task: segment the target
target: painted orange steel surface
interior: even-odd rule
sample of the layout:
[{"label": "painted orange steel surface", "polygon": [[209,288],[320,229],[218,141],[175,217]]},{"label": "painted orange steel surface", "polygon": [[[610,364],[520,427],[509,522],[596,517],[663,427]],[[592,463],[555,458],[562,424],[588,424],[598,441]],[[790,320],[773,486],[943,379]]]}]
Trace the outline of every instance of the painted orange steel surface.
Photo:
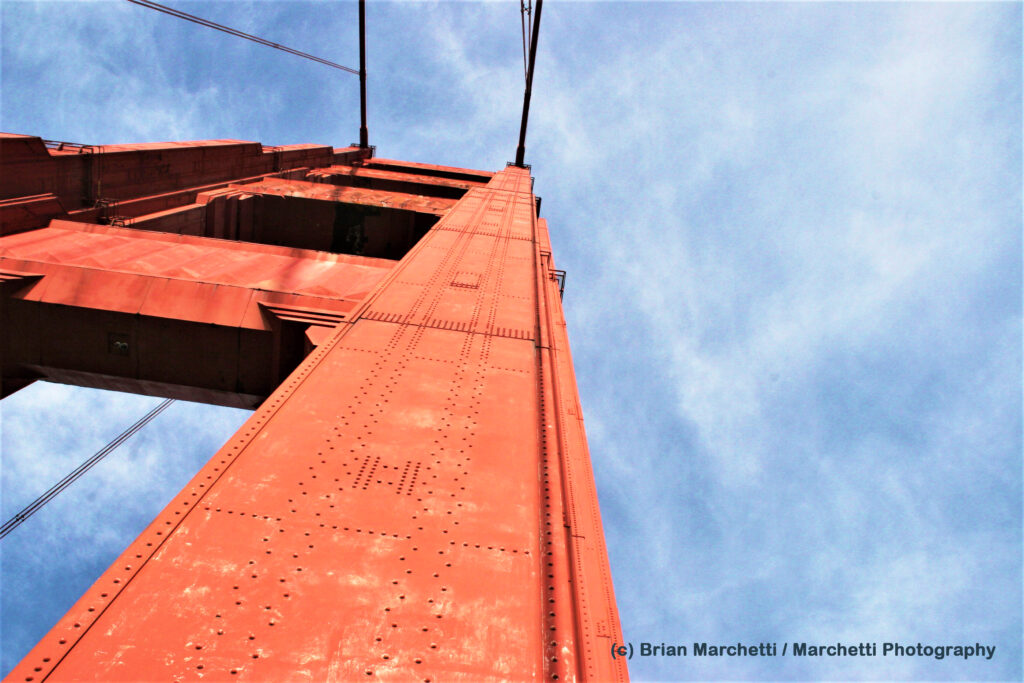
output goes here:
[{"label": "painted orange steel surface", "polygon": [[[626,664],[608,653],[621,636],[546,221],[536,216],[529,171],[511,166],[496,174],[386,161],[375,167],[393,173],[404,166],[419,184],[424,169],[476,179],[419,240],[334,327],[319,326],[315,347],[240,429],[5,680],[175,680],[341,681],[624,680]],[[164,276],[175,267],[131,243],[117,247],[127,229],[86,228],[76,232],[59,222],[47,229],[2,238],[27,272],[53,262],[76,268],[83,257],[46,246],[60,232],[104,240],[107,249],[127,248],[120,269],[137,276]],[[249,270],[232,271],[231,260],[195,253],[208,281],[253,288]],[[273,282],[317,295],[317,262],[300,258],[301,272],[272,271]],[[240,261],[278,248],[211,239]],[[291,191],[345,202],[349,192],[299,181]],[[200,249],[207,238],[165,235],[169,249]],[[323,283],[332,293],[355,277],[347,270],[339,284]]]},{"label": "painted orange steel surface", "polygon": [[[18,387],[17,378],[40,379],[254,409],[301,359],[281,359],[281,325],[292,322],[323,329],[332,328],[351,311],[396,263],[390,260],[55,220],[48,227],[0,239],[0,272],[12,280],[3,287],[12,289],[1,312],[5,330],[2,363],[6,393]],[[129,345],[125,354],[110,353],[111,339]],[[320,336],[305,329],[305,335],[314,346]]]}]

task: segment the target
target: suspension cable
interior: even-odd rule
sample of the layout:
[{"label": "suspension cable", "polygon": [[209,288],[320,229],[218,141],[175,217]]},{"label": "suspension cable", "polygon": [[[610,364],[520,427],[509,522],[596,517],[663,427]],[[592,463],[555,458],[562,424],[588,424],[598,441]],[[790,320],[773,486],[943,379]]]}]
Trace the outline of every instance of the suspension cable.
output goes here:
[{"label": "suspension cable", "polygon": [[174,399],[166,399],[135,423],[39,497],[11,518],[0,527],[0,539],[4,538],[22,523],[94,466],[101,460],[136,433],[174,402]]},{"label": "suspension cable", "polygon": [[359,70],[344,66],[310,54],[285,46],[270,41],[181,11],[147,0],[127,0],[128,2],[211,28],[301,57],[356,75],[360,74]]},{"label": "suspension cable", "polygon": [[537,13],[534,17],[533,27],[530,37],[530,47],[529,62],[524,97],[524,101],[519,140],[516,156],[515,166],[524,168],[525,142],[533,78],[536,59],[536,53],[543,0],[538,0],[537,7]]},{"label": "suspension cable", "polygon": [[523,49],[524,71],[524,78],[528,78],[528,59],[527,55],[531,38],[530,33],[530,25],[529,16],[532,10],[532,0],[520,0],[521,6],[521,17],[522,37]]}]

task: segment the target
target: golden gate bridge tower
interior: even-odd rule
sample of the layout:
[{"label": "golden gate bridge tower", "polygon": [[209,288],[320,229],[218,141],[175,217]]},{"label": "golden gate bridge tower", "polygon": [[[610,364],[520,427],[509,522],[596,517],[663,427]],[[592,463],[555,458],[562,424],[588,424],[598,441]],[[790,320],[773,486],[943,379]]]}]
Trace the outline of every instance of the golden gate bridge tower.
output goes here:
[{"label": "golden gate bridge tower", "polygon": [[[561,301],[564,273],[558,270],[522,152],[527,106],[517,162],[493,172],[378,158],[366,141],[365,100],[360,144],[342,148],[311,144],[274,147],[238,140],[85,146],[14,134],[0,135],[0,264],[3,394],[41,380],[250,408],[255,412],[10,674],[6,681],[340,681],[623,680],[628,673],[610,649],[622,641]],[[534,27],[526,105],[536,47]]]}]

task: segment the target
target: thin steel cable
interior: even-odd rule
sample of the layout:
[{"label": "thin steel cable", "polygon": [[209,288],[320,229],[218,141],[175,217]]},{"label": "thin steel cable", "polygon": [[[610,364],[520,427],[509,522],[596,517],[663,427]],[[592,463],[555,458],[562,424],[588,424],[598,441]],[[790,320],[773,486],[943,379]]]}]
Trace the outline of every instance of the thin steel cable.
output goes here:
[{"label": "thin steel cable", "polygon": [[89,470],[110,453],[136,433],[174,402],[174,399],[166,399],[127,429],[56,484],[6,522],[0,528],[0,539],[4,538],[22,523]]},{"label": "thin steel cable", "polygon": [[338,69],[359,76],[359,71],[301,51],[222,25],[148,0],[126,0],[140,6],[151,9],[204,26],[211,28],[270,47]]},{"label": "thin steel cable", "polygon": [[522,77],[526,79],[526,0],[519,0],[519,23],[522,27]]},{"label": "thin steel cable", "polygon": [[527,11],[526,6],[526,0],[520,0],[521,4],[521,15],[522,37],[523,50],[524,70],[524,80],[527,76],[527,71],[528,65],[527,54],[528,50],[527,25],[526,15]]}]

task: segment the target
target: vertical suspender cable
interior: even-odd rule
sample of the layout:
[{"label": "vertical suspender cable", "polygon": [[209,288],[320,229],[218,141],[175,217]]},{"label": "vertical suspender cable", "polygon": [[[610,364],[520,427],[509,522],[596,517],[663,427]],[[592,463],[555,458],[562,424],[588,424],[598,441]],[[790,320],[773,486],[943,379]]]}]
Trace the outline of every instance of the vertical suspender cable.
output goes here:
[{"label": "vertical suspender cable", "polygon": [[527,29],[528,16],[530,12],[527,7],[526,0],[520,0],[521,4],[521,18],[522,40],[524,67],[524,82],[527,77],[528,61],[528,47],[529,43]]},{"label": "vertical suspender cable", "polygon": [[519,143],[517,150],[515,166],[524,168],[525,140],[535,63],[541,13],[543,0],[538,0],[534,17],[534,23],[530,41],[530,53],[524,100]]},{"label": "vertical suspender cable", "polygon": [[58,494],[84,474],[106,456],[136,433],[174,402],[174,399],[166,399],[103,448],[80,465],[56,484],[6,522],[0,528],[0,540],[6,536]]},{"label": "vertical suspender cable", "polygon": [[369,148],[368,141],[367,116],[366,109],[366,66],[365,43],[365,0],[359,0],[359,35],[360,67],[359,71],[360,83],[361,113],[360,141],[359,145],[361,149],[365,149]]}]

